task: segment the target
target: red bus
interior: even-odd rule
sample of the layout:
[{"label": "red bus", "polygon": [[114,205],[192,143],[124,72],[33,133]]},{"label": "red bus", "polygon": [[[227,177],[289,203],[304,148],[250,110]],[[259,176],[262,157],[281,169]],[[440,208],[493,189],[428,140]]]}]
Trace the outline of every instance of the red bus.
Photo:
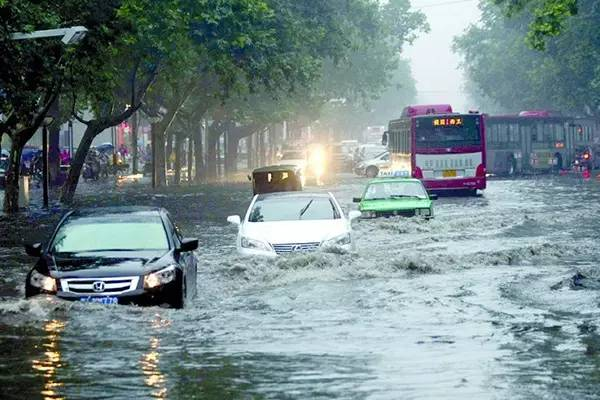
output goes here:
[{"label": "red bus", "polygon": [[422,180],[426,188],[431,191],[467,190],[472,193],[486,188],[486,171],[485,130],[483,117],[480,113],[454,114],[449,104],[437,105],[411,106],[405,108],[400,119],[390,121],[387,136],[390,155],[390,164],[380,170],[380,176],[411,176]]}]

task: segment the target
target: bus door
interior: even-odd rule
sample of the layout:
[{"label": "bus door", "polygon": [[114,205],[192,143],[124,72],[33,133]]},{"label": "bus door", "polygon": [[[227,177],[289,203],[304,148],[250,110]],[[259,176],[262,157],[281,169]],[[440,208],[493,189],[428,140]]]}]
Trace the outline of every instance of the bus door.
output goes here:
[{"label": "bus door", "polygon": [[575,150],[577,146],[576,141],[576,125],[570,121],[565,123],[565,130],[566,134],[565,143],[566,154],[567,156],[565,160],[565,166],[569,165],[573,162],[575,155]]},{"label": "bus door", "polygon": [[532,147],[532,135],[531,124],[527,121],[522,120],[518,122],[518,126],[520,135],[521,144],[522,166],[523,172],[527,172],[532,170],[532,164],[533,160],[531,159]]}]

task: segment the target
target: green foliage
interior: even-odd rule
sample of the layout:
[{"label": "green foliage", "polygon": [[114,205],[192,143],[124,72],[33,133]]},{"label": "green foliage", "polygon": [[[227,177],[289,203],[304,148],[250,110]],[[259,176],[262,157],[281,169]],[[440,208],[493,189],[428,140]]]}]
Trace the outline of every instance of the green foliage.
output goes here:
[{"label": "green foliage", "polygon": [[557,36],[565,30],[569,18],[578,14],[578,0],[491,0],[496,4],[502,6],[509,17],[525,11],[531,14],[532,18],[527,35],[527,41],[533,47],[539,50],[544,50],[548,38]]},{"label": "green foliage", "polygon": [[455,41],[455,47],[463,56],[463,65],[475,91],[484,102],[491,100],[507,111],[517,111],[525,109],[540,108],[559,110],[580,114],[599,114],[600,110],[600,67],[600,32],[597,27],[600,23],[600,14],[594,14],[596,6],[593,0],[579,1],[580,10],[589,18],[573,18],[566,22],[560,36],[547,39],[546,50],[542,52],[533,49],[523,40],[529,29],[528,22],[533,14],[525,12],[509,18],[504,17],[502,11],[491,5],[484,6],[482,22],[478,25],[469,27],[466,33]]}]

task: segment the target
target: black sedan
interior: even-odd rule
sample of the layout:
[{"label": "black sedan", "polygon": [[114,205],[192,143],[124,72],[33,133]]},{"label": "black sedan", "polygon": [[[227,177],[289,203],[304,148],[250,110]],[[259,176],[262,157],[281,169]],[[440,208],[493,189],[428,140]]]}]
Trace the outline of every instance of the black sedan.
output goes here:
[{"label": "black sedan", "polygon": [[198,240],[183,237],[166,210],[161,208],[115,207],[70,212],[63,217],[47,245],[38,244],[26,245],[26,254],[40,258],[26,277],[26,297],[42,294],[52,294],[64,299],[107,304],[169,305],[175,308],[182,308],[196,293],[197,262],[193,252],[198,246]]}]

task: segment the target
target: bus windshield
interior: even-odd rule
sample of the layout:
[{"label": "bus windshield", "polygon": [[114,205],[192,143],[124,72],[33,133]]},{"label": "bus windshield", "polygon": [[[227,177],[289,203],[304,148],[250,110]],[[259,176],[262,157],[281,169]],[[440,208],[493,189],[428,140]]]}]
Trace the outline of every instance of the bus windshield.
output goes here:
[{"label": "bus windshield", "polygon": [[472,116],[453,116],[431,117],[420,118],[417,120],[415,133],[416,139],[416,147],[422,149],[442,148],[481,145],[481,138],[479,116]]}]

